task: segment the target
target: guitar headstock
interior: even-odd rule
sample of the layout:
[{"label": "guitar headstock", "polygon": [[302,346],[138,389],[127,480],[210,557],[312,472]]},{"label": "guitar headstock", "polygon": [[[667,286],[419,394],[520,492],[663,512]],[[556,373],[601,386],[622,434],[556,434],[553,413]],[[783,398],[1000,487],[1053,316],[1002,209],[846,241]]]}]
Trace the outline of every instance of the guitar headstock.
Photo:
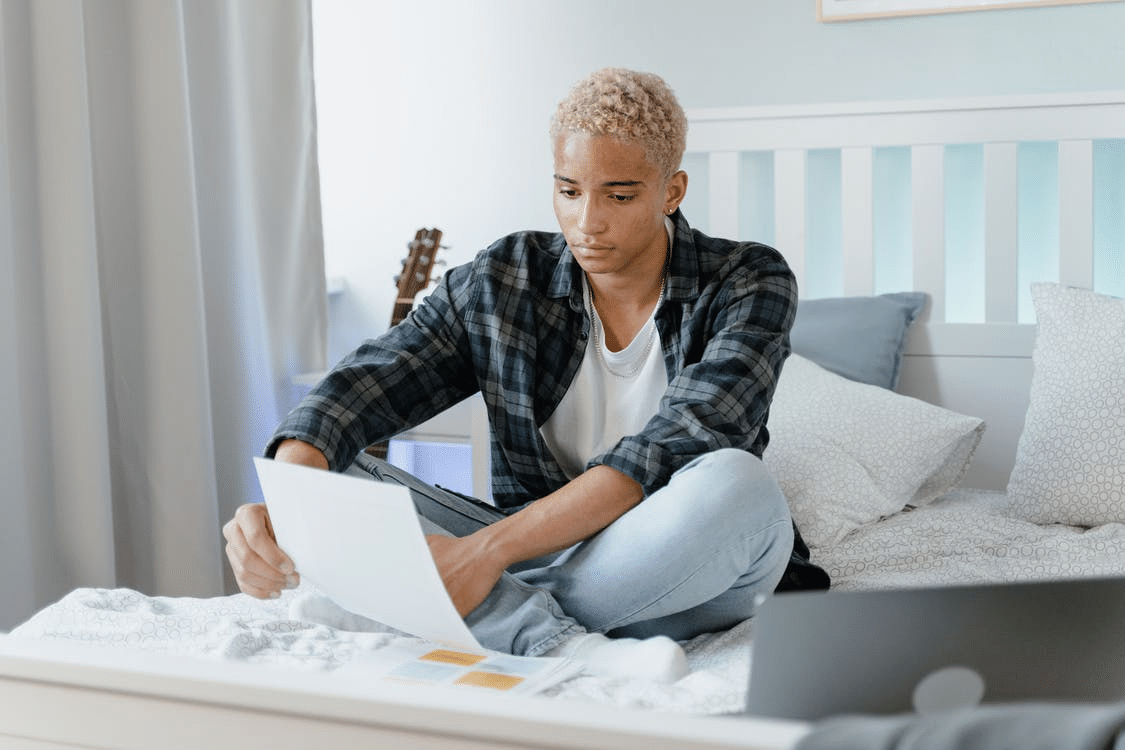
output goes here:
[{"label": "guitar headstock", "polygon": [[417,231],[413,240],[408,243],[409,253],[403,261],[403,271],[394,278],[397,285],[397,296],[392,315],[391,326],[396,325],[404,319],[413,306],[415,296],[428,286],[433,276],[436,255],[441,246],[442,231],[436,228],[430,229],[422,228]]}]

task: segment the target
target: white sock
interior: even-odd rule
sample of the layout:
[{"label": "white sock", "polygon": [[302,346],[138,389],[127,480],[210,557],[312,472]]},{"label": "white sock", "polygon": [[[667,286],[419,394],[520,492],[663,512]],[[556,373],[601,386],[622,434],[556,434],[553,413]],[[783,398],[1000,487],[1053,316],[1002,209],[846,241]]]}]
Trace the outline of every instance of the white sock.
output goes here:
[{"label": "white sock", "polygon": [[547,656],[566,657],[582,663],[590,674],[605,677],[632,678],[644,679],[671,684],[686,675],[688,671],[685,653],[678,643],[665,636],[656,636],[641,640],[633,638],[611,639],[599,633],[588,633],[571,638],[548,652]]}]

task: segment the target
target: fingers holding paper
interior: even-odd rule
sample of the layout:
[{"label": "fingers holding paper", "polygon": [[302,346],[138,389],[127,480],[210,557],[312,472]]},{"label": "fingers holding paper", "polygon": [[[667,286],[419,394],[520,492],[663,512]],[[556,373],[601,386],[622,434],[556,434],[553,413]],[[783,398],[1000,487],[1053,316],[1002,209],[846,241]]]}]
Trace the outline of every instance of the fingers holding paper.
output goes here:
[{"label": "fingers holding paper", "polygon": [[276,598],[283,589],[295,587],[299,582],[299,578],[290,559],[278,546],[270,524],[268,512],[263,504],[251,503],[239,507],[234,516],[223,528],[223,534],[227,541],[226,553],[241,592],[259,598]]},{"label": "fingers holding paper", "polygon": [[482,603],[499,580],[506,567],[503,561],[488,553],[480,535],[474,534],[462,538],[437,535],[427,535],[426,539],[440,576],[460,617],[466,616]]},{"label": "fingers holding paper", "polygon": [[[293,562],[278,546],[270,521],[269,514],[264,504],[250,503],[238,508],[234,517],[222,529],[227,540],[226,553],[241,591],[257,598],[276,598],[284,588],[295,588],[300,583]],[[279,444],[274,455],[274,460],[322,469],[328,469],[327,457],[313,445],[294,439],[288,439]]]}]

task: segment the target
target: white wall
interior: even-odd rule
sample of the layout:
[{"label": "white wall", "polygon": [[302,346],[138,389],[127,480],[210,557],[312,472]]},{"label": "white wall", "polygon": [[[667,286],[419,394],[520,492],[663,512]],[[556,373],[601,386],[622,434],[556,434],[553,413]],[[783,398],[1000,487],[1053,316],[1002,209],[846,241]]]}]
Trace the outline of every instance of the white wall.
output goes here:
[{"label": "white wall", "polygon": [[828,24],[815,21],[815,0],[574,0],[563,4],[532,0],[422,0],[358,3],[347,0],[314,0],[321,168],[328,273],[346,277],[348,290],[332,303],[335,326],[329,344],[332,359],[344,353],[362,338],[383,331],[389,320],[398,262],[418,226],[443,228],[450,262],[462,262],[495,238],[515,229],[555,227],[550,207],[550,165],[546,129],[553,107],[572,82],[600,66],[617,65],[659,72],[675,88],[685,108],[1115,89],[1125,87],[1125,2],[1005,10]]}]

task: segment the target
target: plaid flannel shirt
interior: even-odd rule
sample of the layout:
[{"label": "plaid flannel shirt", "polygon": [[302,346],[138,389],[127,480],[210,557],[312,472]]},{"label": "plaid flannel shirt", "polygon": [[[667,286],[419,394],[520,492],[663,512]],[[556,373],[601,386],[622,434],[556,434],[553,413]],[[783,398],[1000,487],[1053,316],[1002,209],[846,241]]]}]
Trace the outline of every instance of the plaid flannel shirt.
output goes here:
[{"label": "plaid flannel shirt", "polygon": [[[502,238],[467,264],[448,271],[436,289],[399,324],[346,357],[283,421],[266,451],[270,456],[284,438],[299,438],[321,449],[333,470],[344,470],[364,447],[416,425],[478,391],[483,394],[492,431],[491,459],[493,502],[510,512],[559,488],[568,480],[538,431],[555,409],[578,371],[589,339],[590,323],[583,304],[581,272],[560,233],[522,232]],[[768,441],[767,420],[770,401],[789,348],[789,332],[797,306],[796,282],[781,254],[768,246],[712,238],[692,229],[677,210],[665,297],[655,317],[670,383],[657,413],[640,433],[626,437],[590,463],[611,466],[638,481],[649,495],[667,483],[673,473],[699,455],[724,447],[737,447],[761,456]]]}]

